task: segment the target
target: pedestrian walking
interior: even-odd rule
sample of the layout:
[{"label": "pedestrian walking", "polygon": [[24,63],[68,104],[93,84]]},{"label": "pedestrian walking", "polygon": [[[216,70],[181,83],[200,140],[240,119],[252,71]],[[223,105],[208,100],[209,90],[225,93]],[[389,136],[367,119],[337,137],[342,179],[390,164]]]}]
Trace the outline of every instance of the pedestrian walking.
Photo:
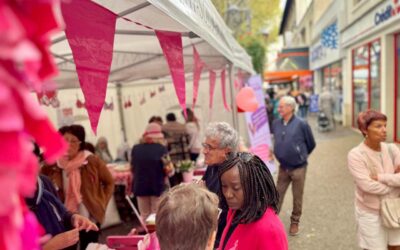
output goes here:
[{"label": "pedestrian walking", "polygon": [[335,126],[333,117],[333,113],[335,104],[335,102],[334,98],[332,94],[329,90],[328,87],[324,87],[322,92],[319,98],[319,106],[320,112],[322,112],[325,114],[329,121],[328,128],[330,130],[334,128]]},{"label": "pedestrian walking", "polygon": [[282,205],[286,191],[290,183],[292,183],[293,205],[289,234],[293,236],[299,234],[299,224],[302,211],[303,196],[305,181],[308,155],[312,152],[316,145],[311,129],[307,122],[295,115],[296,102],[294,98],[290,96],[285,96],[280,99],[278,109],[281,119],[277,119],[273,122],[272,131],[274,135],[274,155],[280,163],[277,184],[277,188],[279,196],[278,212]]}]

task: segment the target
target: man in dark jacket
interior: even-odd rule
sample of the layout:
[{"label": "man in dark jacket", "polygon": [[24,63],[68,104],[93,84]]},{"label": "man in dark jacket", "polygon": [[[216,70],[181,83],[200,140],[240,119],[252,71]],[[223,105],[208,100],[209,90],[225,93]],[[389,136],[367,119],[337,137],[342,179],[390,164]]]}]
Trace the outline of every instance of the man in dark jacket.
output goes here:
[{"label": "man in dark jacket", "polygon": [[305,181],[307,161],[308,156],[312,152],[316,145],[310,126],[303,120],[299,118],[294,114],[296,106],[296,102],[294,98],[290,96],[285,96],[280,99],[278,109],[281,119],[277,119],[273,122],[272,129],[274,136],[274,152],[275,156],[280,163],[277,184],[277,188],[280,198],[278,208],[280,211],[286,191],[290,183],[292,183],[293,205],[289,234],[293,236],[299,234],[299,223],[302,212],[302,208],[303,194]]},{"label": "man in dark jacket", "polygon": [[[219,167],[229,156],[231,154],[236,152],[238,147],[239,139],[237,132],[232,126],[225,122],[216,122],[208,125],[205,134],[205,142],[202,144],[205,161],[207,168],[205,173],[202,179],[205,183],[206,187],[212,192],[218,195],[220,191],[220,185],[218,173]],[[215,244],[215,248],[217,248],[224,228],[226,224],[227,211],[222,211],[221,215],[219,216],[218,227]]]}]

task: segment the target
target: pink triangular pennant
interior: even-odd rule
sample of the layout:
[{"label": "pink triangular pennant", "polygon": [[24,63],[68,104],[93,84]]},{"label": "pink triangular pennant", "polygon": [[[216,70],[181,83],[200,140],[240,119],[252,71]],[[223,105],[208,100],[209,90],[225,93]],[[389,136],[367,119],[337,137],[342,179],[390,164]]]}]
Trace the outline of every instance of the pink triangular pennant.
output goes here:
[{"label": "pink triangular pennant", "polygon": [[183,53],[182,40],[181,33],[175,32],[162,31],[156,30],[155,32],[156,34],[168,64],[175,89],[176,94],[178,98],[179,103],[184,112],[186,117],[186,102],[185,79],[185,75],[183,57]]},{"label": "pink triangular pennant", "polygon": [[85,103],[88,113],[92,129],[96,135],[98,122],[105,100],[108,79],[112,60],[116,18],[116,15],[103,7],[87,0],[71,0],[67,1],[62,1],[62,13],[66,26],[65,32],[72,51],[81,88],[85,97]]},{"label": "pink triangular pennant", "polygon": [[210,86],[209,92],[210,96],[209,105],[210,110],[212,109],[213,103],[213,99],[215,87],[216,79],[216,74],[213,70],[209,70],[209,74]]},{"label": "pink triangular pennant", "polygon": [[193,55],[194,63],[193,82],[193,99],[192,110],[193,108],[194,110],[197,99],[198,94],[199,82],[202,70],[204,66],[204,63],[202,62],[200,57],[195,47],[193,45]]},{"label": "pink triangular pennant", "polygon": [[222,94],[223,102],[224,106],[227,111],[230,111],[228,104],[227,106],[226,95],[226,71],[224,68],[221,72],[221,80]]}]

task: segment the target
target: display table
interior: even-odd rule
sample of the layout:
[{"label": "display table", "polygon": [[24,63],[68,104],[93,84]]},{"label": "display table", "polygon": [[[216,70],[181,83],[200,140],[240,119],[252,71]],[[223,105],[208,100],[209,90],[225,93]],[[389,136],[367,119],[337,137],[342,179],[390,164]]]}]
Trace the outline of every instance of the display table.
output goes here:
[{"label": "display table", "polygon": [[107,166],[110,172],[113,177],[115,186],[116,185],[124,185],[125,187],[125,193],[129,195],[131,194],[132,190],[133,175],[131,169],[130,164],[127,162],[122,162],[120,163],[113,163],[107,164]]}]

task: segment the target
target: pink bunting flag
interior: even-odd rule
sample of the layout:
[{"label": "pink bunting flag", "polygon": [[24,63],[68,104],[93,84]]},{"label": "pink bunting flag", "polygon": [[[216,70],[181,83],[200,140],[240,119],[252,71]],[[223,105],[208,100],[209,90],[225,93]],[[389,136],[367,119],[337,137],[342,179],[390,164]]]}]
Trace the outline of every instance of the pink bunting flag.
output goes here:
[{"label": "pink bunting flag", "polygon": [[85,103],[88,113],[92,129],[95,134],[97,129],[99,119],[105,100],[108,79],[112,60],[115,29],[116,15],[103,7],[91,1],[83,0],[71,0],[67,1],[62,1],[62,13],[66,26],[65,32],[72,51],[81,88],[85,97]]},{"label": "pink bunting flag", "polygon": [[193,82],[193,99],[192,110],[193,108],[194,110],[197,99],[198,94],[199,82],[202,70],[204,66],[204,63],[202,62],[200,57],[194,45],[193,47],[193,55],[194,63]]},{"label": "pink bunting flag", "polygon": [[210,110],[212,109],[213,103],[213,99],[215,87],[216,79],[216,74],[213,70],[209,70],[209,74],[210,86],[209,92],[210,96],[209,105]]},{"label": "pink bunting flag", "polygon": [[160,44],[163,51],[164,57],[166,58],[169,68],[174,85],[176,94],[178,98],[179,103],[184,112],[186,117],[186,102],[185,79],[185,73],[184,68],[183,53],[182,40],[181,33],[175,32],[162,31],[156,30],[155,32]]},{"label": "pink bunting flag", "polygon": [[221,80],[222,94],[223,102],[224,106],[227,111],[230,111],[228,104],[227,106],[226,95],[226,71],[224,68],[221,72]]}]

